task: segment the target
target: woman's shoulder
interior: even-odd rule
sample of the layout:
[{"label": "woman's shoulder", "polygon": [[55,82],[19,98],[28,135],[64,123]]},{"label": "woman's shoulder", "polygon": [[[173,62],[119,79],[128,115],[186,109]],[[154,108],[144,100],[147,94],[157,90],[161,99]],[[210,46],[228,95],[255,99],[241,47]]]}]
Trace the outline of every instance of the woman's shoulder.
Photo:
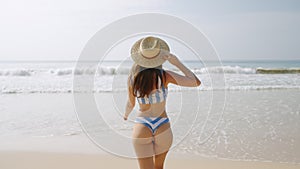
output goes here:
[{"label": "woman's shoulder", "polygon": [[128,76],[128,77],[127,81],[128,85],[133,86],[134,80],[134,75],[130,73]]},{"label": "woman's shoulder", "polygon": [[170,83],[176,83],[176,81],[175,77],[177,73],[174,72],[170,70],[163,70],[164,72],[164,81],[165,85],[168,85]]}]

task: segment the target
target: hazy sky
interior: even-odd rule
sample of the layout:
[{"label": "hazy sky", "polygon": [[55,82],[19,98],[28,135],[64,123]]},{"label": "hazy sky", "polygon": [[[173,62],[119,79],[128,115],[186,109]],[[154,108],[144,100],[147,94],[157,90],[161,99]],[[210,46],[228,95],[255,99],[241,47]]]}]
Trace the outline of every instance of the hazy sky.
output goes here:
[{"label": "hazy sky", "polygon": [[0,60],[76,60],[87,41],[99,30],[106,25],[120,18],[134,14],[149,12],[155,12],[174,15],[179,17],[195,25],[209,38],[216,48],[222,60],[235,59],[251,60],[254,59],[300,59],[300,0],[181,0],[109,0],[105,1],[101,0],[53,0],[49,1],[37,0],[1,0],[0,3]]}]

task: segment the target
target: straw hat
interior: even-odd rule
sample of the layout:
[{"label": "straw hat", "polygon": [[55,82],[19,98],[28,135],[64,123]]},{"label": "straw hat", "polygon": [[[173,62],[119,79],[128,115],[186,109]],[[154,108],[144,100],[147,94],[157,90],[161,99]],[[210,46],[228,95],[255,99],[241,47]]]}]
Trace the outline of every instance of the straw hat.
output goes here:
[{"label": "straw hat", "polygon": [[143,67],[149,68],[153,68],[162,65],[165,61],[165,60],[162,56],[170,51],[168,44],[163,40],[159,38],[150,36],[146,37],[139,40],[132,46],[131,51],[131,56],[134,62],[139,65]]}]

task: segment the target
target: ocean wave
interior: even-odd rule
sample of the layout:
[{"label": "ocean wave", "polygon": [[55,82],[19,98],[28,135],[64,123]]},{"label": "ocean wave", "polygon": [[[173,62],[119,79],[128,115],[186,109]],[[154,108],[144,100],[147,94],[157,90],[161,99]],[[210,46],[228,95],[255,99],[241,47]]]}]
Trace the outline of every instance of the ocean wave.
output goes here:
[{"label": "ocean wave", "polygon": [[71,68],[57,69],[53,69],[49,70],[49,73],[59,76],[68,75],[74,75],[72,74],[79,75],[110,75],[123,74],[127,74],[130,72],[130,68],[126,67],[122,68],[113,67],[107,66],[109,67],[102,67],[95,69],[97,68],[75,68],[77,69]]},{"label": "ocean wave", "polygon": [[23,76],[42,75],[52,75],[59,76],[74,75],[72,74],[79,75],[111,75],[122,74],[127,75],[130,71],[131,68],[125,67],[118,68],[116,67],[111,67],[107,66],[109,67],[92,68],[68,68],[46,69],[22,69],[24,68],[16,69],[0,69],[0,76]]},{"label": "ocean wave", "polygon": [[256,72],[256,70],[252,68],[245,68],[238,66],[217,66],[215,67],[207,67],[198,69],[194,69],[193,72],[197,74],[205,74],[209,73],[222,74],[222,73],[229,74],[255,74]]},{"label": "ocean wave", "polygon": [[291,74],[300,73],[300,68],[257,68],[256,71],[256,73],[263,74]]},{"label": "ocean wave", "polygon": [[[38,75],[42,74],[59,76],[78,75],[117,75],[117,74],[121,75],[125,75],[129,74],[131,67],[121,67],[105,66],[107,67],[89,68],[69,68],[45,69],[26,69],[22,68],[18,69],[0,69],[0,76],[27,76]],[[191,70],[196,74],[229,74],[296,74],[300,73],[300,68],[264,68],[258,67],[260,68],[254,68],[235,66],[214,66],[216,67],[211,67],[195,68]],[[179,69],[173,69],[171,70],[179,72]]]},{"label": "ocean wave", "polygon": [[3,69],[1,70],[0,71],[0,76],[31,76],[33,72],[33,70],[29,69],[25,70],[27,69]]},{"label": "ocean wave", "polygon": [[[177,88],[169,88],[169,92],[178,92],[199,91],[251,91],[256,90],[254,91],[263,90],[286,90],[291,89],[300,90],[300,86],[228,86],[224,87],[218,87],[214,88],[210,87],[188,88],[181,88],[175,87]],[[1,94],[22,94],[22,93],[26,94],[41,93],[39,94],[47,93],[51,94],[60,93],[88,93],[91,91],[82,90],[78,90],[74,91],[73,89],[44,89],[40,90],[34,89],[20,89],[22,88],[16,89],[7,89],[5,88],[0,91]],[[112,93],[127,92],[127,88],[122,88],[124,89],[113,89],[115,90],[109,89],[95,89],[91,92],[93,93]]]},{"label": "ocean wave", "polygon": [[222,74],[222,73],[227,74],[295,74],[300,73],[300,68],[264,68],[260,67],[256,68],[252,68],[236,66],[219,66],[217,67],[211,67],[196,69],[193,70],[194,73],[199,74],[205,74],[209,73]]}]

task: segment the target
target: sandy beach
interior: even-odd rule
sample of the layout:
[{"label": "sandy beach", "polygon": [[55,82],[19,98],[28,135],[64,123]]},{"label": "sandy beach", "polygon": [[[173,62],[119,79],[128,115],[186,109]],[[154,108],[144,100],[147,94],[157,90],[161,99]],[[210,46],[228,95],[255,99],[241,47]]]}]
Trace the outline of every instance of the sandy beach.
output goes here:
[{"label": "sandy beach", "polygon": [[[24,151],[14,152],[16,151],[5,152],[1,151],[0,154],[0,168],[3,169],[69,169],[98,169],[102,168],[117,169],[121,168],[130,169],[137,169],[138,167],[137,161],[134,159],[130,159],[122,158],[110,155],[90,154],[64,153],[28,152]],[[298,169],[300,165],[292,164],[287,164],[271,162],[258,162],[236,161],[199,158],[179,158],[171,157],[167,159],[165,166],[166,169],[180,169],[184,168],[189,169],[245,169]]]},{"label": "sandy beach", "polygon": [[[255,168],[273,168],[282,166],[293,167],[293,163],[299,164],[299,116],[298,112],[299,108],[297,101],[299,97],[298,90],[285,90],[269,91],[233,91],[227,93],[227,107],[218,128],[208,140],[202,143],[197,140],[200,134],[204,114],[199,116],[199,121],[189,135],[179,142],[186,128],[185,119],[180,122],[176,121],[177,112],[179,108],[175,105],[167,106],[172,121],[175,138],[174,147],[171,151],[170,156],[166,165],[170,168],[188,164],[192,167],[201,168],[206,165],[210,168],[226,165],[237,167],[243,165]],[[2,132],[0,139],[1,165],[0,169],[7,168],[11,169],[10,165],[31,166],[27,168],[39,168],[37,161],[43,164],[51,163],[51,165],[74,165],[70,161],[80,162],[85,164],[90,163],[97,166],[97,160],[112,159],[137,167],[136,160],[126,160],[107,155],[91,142],[80,127],[73,107],[71,94],[14,94],[10,95],[2,95],[0,103],[2,107],[2,116],[0,128]],[[113,120],[118,118],[118,113],[112,113],[113,105],[107,98],[111,97],[111,93],[101,93],[96,96],[98,102],[109,104],[100,108]],[[130,135],[132,126],[131,122],[125,122],[120,119],[120,124],[116,125],[110,123],[116,132],[120,133],[122,137],[116,137],[116,140]],[[201,99],[201,112],[206,112],[208,99]],[[183,157],[187,155],[194,160],[188,159],[178,164],[174,158]],[[271,161],[276,163],[252,162],[234,162],[220,159],[229,159],[239,161]],[[116,145],[111,143],[111,139],[107,138],[100,140],[103,145]],[[129,147],[124,151],[120,149],[117,153],[131,155],[127,151],[133,148]],[[209,92],[201,92],[201,98],[209,98]],[[170,93],[170,99],[176,98],[177,93]],[[99,136],[109,134],[99,129]],[[212,114],[211,119],[217,120],[217,114]],[[189,110],[185,110],[182,114],[191,114]],[[12,161],[21,161],[27,164],[16,163]],[[84,160],[75,160],[82,156]],[[199,160],[201,156],[209,158]],[[287,163],[281,165],[279,162]],[[113,163],[111,168],[117,163]],[[275,97],[279,95],[284,97]]]}]

